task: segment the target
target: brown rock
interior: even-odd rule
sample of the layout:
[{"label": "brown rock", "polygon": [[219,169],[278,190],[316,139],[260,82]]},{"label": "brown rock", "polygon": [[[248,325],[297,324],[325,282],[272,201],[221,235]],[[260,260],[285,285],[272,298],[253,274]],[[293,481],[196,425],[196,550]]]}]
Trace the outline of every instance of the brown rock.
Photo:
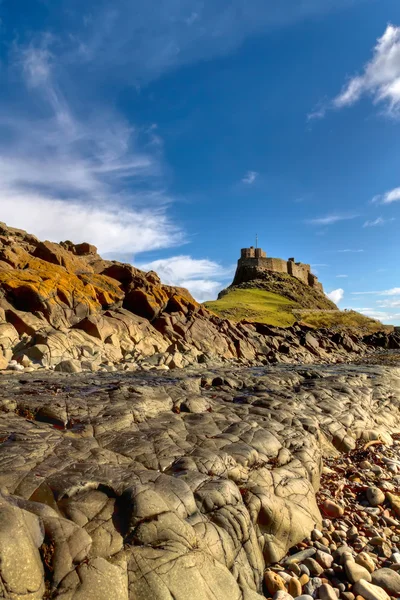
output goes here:
[{"label": "brown rock", "polygon": [[267,570],[264,574],[264,581],[267,589],[270,594],[273,595],[280,590],[286,591],[285,583],[281,577],[276,573],[272,571]]},{"label": "brown rock", "polygon": [[302,586],[298,578],[297,577],[293,577],[289,580],[288,585],[288,592],[295,598],[301,595],[302,591]]},{"label": "brown rock", "polygon": [[337,518],[343,515],[344,511],[343,507],[329,499],[326,499],[323,503],[321,509],[322,507],[322,510],[328,517],[333,518]]}]

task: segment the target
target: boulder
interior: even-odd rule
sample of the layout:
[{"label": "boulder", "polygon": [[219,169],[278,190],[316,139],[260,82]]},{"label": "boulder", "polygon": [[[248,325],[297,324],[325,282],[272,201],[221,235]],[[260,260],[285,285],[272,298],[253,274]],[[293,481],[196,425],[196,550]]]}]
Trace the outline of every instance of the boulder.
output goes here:
[{"label": "boulder", "polygon": [[391,596],[400,597],[400,574],[393,570],[389,568],[382,568],[378,569],[372,573],[372,583],[382,588]]}]

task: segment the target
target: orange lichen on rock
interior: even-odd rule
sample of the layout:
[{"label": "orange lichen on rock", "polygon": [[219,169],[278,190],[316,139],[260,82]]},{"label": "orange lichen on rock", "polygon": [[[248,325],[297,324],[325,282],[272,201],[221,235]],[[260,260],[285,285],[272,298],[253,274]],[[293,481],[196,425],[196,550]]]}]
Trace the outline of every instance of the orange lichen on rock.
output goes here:
[{"label": "orange lichen on rock", "polygon": [[105,308],[113,306],[121,301],[123,294],[117,282],[113,282],[109,278],[88,274],[86,282],[73,273],[68,273],[64,267],[50,263],[38,258],[28,257],[25,269],[17,269],[0,271],[0,287],[6,300],[19,310],[34,312],[41,312],[53,327],[69,326],[81,318]]}]

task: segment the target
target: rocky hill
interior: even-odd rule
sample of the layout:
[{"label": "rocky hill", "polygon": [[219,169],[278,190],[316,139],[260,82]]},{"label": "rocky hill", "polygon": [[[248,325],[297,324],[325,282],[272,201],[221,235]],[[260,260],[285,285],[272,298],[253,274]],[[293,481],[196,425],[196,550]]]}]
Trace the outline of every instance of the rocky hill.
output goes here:
[{"label": "rocky hill", "polygon": [[285,327],[292,326],[295,322],[302,321],[313,327],[324,327],[350,331],[359,335],[371,334],[386,328],[378,321],[367,317],[355,311],[342,311],[322,292],[305,284],[298,279],[288,274],[269,271],[249,270],[244,273],[243,267],[240,274],[246,279],[238,284],[233,284],[219,294],[217,301],[206,302],[204,306],[221,317],[232,319],[233,321],[252,320],[276,326]]},{"label": "rocky hill", "polygon": [[133,370],[139,367],[167,369],[212,361],[236,360],[246,364],[264,364],[276,362],[333,362],[348,358],[348,353],[361,354],[367,352],[367,346],[357,337],[341,336],[325,330],[311,333],[308,326],[294,325],[284,330],[271,328],[261,323],[235,323],[211,313],[203,306],[198,304],[185,289],[163,285],[156,273],[141,271],[130,265],[101,259],[95,247],[87,243],[82,244],[43,242],[23,231],[1,224],[0,229],[0,365],[2,369],[31,370],[43,367],[73,372],[122,369]]}]

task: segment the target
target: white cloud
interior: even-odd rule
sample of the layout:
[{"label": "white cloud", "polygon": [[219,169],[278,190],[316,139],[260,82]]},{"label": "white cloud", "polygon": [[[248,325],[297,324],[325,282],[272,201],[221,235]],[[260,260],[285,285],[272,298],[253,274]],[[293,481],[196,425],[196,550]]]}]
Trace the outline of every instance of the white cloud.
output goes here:
[{"label": "white cloud", "polygon": [[254,183],[258,176],[258,173],[254,171],[248,171],[242,180],[242,183],[249,184],[247,185],[251,185]]},{"label": "white cloud", "polygon": [[397,201],[400,201],[400,187],[391,190],[382,195],[375,196],[372,201],[372,203],[386,204],[390,204]]},{"label": "white cloud", "polygon": [[392,25],[388,25],[382,37],[377,40],[372,59],[365,65],[363,73],[350,79],[341,92],[333,101],[334,107],[341,108],[352,105],[358,101],[364,94],[368,94],[372,95],[374,103],[382,102],[386,103],[387,109],[391,114],[398,114],[400,107],[400,27]]},{"label": "white cloud", "polygon": [[381,291],[368,291],[356,292],[352,292],[353,295],[370,295],[391,296],[395,296],[400,295],[400,289],[399,287],[395,287],[390,289]]},{"label": "white cloud", "polygon": [[[49,39],[45,38],[40,47],[14,48],[14,68],[20,69],[24,82],[30,89],[31,99],[40,104],[40,114],[31,113],[28,117],[16,116],[2,109],[0,119],[0,219],[11,225],[23,228],[43,239],[85,241],[97,244],[101,252],[126,252],[135,253],[174,246],[184,242],[184,234],[168,215],[168,207],[172,200],[163,188],[163,166],[158,147],[151,153],[139,149],[135,128],[116,114],[98,107],[87,116],[77,117],[61,91],[56,79],[54,58],[51,53]],[[155,127],[150,127],[146,135],[152,145]]]},{"label": "white cloud", "polygon": [[330,225],[335,224],[341,221],[354,219],[358,217],[358,215],[346,215],[334,214],[330,214],[323,217],[315,218],[306,220],[307,223],[314,225]]},{"label": "white cloud", "polygon": [[28,85],[32,88],[40,86],[47,83],[51,76],[53,56],[49,49],[52,42],[52,37],[48,34],[44,34],[40,40],[40,45],[36,46],[32,44],[24,48],[15,47],[15,58],[16,62],[22,69]]},{"label": "white cloud", "polygon": [[400,300],[384,300],[383,301],[379,301],[378,300],[377,305],[384,308],[400,308]]},{"label": "white cloud", "polygon": [[338,278],[348,278],[348,275],[346,274],[340,274],[335,276]]},{"label": "white cloud", "polygon": [[335,290],[334,290],[327,294],[327,297],[332,300],[336,305],[338,303],[343,299],[344,295],[344,290],[340,288]]},{"label": "white cloud", "polygon": [[0,219],[9,225],[24,229],[42,239],[49,239],[55,241],[70,239],[77,243],[85,241],[95,244],[101,253],[118,253],[122,252],[139,253],[151,249],[158,249],[177,245],[183,241],[182,234],[162,210],[137,210],[111,204],[93,204],[82,202],[67,202],[30,193],[20,194],[16,191],[4,191],[0,184],[0,194],[2,198],[0,208]]},{"label": "white cloud", "polygon": [[369,227],[382,226],[387,223],[392,222],[396,219],[395,218],[385,219],[381,217],[379,217],[374,220],[370,221],[366,221],[363,225],[364,228]]},{"label": "white cloud", "polygon": [[315,268],[322,267],[327,267],[330,265],[323,263],[313,263],[315,264],[311,264],[311,267]]},{"label": "white cloud", "polygon": [[361,253],[365,251],[362,249],[349,249],[345,248],[347,249],[343,249],[336,251],[339,253]]},{"label": "white cloud", "polygon": [[169,285],[175,285],[187,288],[197,300],[201,302],[215,298],[218,292],[222,287],[222,283],[214,278],[225,278],[232,275],[232,269],[225,269],[216,262],[205,259],[195,259],[190,256],[184,255],[161,259],[139,265],[139,268],[147,271],[152,270],[156,271],[163,282]]},{"label": "white cloud", "polygon": [[307,120],[309,121],[322,119],[325,117],[327,110],[328,106],[327,103],[319,103],[307,116]]},{"label": "white cloud", "polygon": [[390,324],[391,323],[400,318],[400,313],[391,313],[374,309],[360,309],[359,312],[364,315]]}]

